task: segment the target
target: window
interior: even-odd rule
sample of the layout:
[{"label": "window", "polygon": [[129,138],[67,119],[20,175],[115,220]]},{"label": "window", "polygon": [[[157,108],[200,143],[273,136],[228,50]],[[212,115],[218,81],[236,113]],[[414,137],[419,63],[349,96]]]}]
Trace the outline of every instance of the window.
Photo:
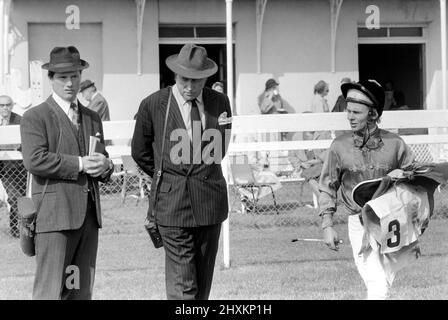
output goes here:
[{"label": "window", "polygon": [[159,38],[226,38],[226,25],[159,25]]},{"label": "window", "polygon": [[379,29],[368,29],[364,27],[358,27],[358,37],[361,38],[384,37],[423,37],[423,27],[382,27]]}]

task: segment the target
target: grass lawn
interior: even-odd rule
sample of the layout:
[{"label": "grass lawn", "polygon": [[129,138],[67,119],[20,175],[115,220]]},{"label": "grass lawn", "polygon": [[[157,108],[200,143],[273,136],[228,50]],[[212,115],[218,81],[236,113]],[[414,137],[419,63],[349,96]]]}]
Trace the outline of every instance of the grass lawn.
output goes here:
[{"label": "grass lawn", "polygon": [[[210,299],[237,299],[284,299],[288,300],[303,299],[364,299],[365,289],[353,263],[345,223],[338,224],[336,228],[344,242],[339,252],[330,251],[322,243],[290,242],[296,236],[318,238],[321,234],[315,212],[311,209],[302,208],[301,212],[276,215],[244,215],[236,213],[231,215],[230,253],[231,259],[231,269],[223,269],[221,247],[218,254],[213,285]],[[101,231],[98,255],[94,299],[165,299],[164,266],[164,249],[154,249],[142,226],[145,210],[144,205],[122,209],[109,207],[104,215],[104,227]],[[421,241],[422,257],[399,273],[394,283],[391,299],[448,299],[448,244],[446,240],[448,225],[447,219],[433,219]],[[0,299],[30,299],[32,289],[35,264],[34,258],[25,257],[20,251],[18,241],[11,239],[3,231],[0,235]],[[344,221],[344,217],[339,217],[339,221]]]}]

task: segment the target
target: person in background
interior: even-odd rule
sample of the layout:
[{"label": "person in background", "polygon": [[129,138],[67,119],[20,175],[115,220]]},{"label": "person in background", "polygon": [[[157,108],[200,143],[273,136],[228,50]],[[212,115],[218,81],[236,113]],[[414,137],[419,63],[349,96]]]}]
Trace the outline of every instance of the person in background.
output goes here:
[{"label": "person in background", "polygon": [[362,80],[356,83],[346,83],[341,85],[341,90],[347,102],[347,119],[350,124],[352,132],[339,136],[332,142],[323,166],[319,183],[320,195],[319,199],[320,215],[322,219],[323,238],[328,247],[333,250],[338,250],[339,238],[333,227],[333,216],[337,209],[337,196],[339,188],[345,211],[348,216],[348,234],[356,267],[366,286],[368,299],[387,299],[395,274],[386,272],[379,251],[372,251],[366,254],[360,254],[364,237],[364,229],[360,217],[361,209],[352,198],[352,191],[354,186],[363,181],[382,177],[386,175],[399,177],[402,170],[412,164],[414,160],[413,153],[400,136],[379,128],[378,123],[383,112],[384,104],[384,89],[374,80]]},{"label": "person in background", "polygon": [[218,92],[223,93],[224,93],[224,87],[222,82],[216,82],[212,85],[212,89]]},{"label": "person in background", "polygon": [[99,114],[102,121],[110,121],[110,117],[109,108],[108,104],[105,98],[98,92],[94,82],[88,79],[80,83],[80,92],[85,100],[89,102],[87,107],[92,110]]},{"label": "person in background", "polygon": [[[346,110],[347,103],[345,99],[341,93],[338,98],[331,112],[345,112]],[[342,79],[340,84],[349,83],[351,82],[351,79],[347,77],[342,78]]]},{"label": "person in background", "polygon": [[320,80],[314,87],[314,95],[311,104],[311,112],[315,113],[330,112],[327,100],[325,97],[328,95],[329,91],[329,84],[322,80]]},{"label": "person in background", "polygon": [[[4,182],[4,186],[8,195],[8,202],[10,206],[9,223],[10,227],[9,234],[13,237],[19,237],[18,222],[18,212],[17,201],[18,197],[25,195],[26,189],[26,169],[24,168],[22,160],[2,160],[0,163],[0,179]],[[6,95],[0,95],[0,126],[20,125],[21,120],[21,116],[13,112],[12,111],[14,104],[12,98]],[[20,144],[12,144],[8,145],[0,145],[0,150],[16,150],[20,151]]]},{"label": "person in background", "polygon": [[259,95],[258,100],[258,105],[260,109],[261,114],[291,113],[293,112],[293,109],[287,101],[281,97],[279,87],[279,83],[274,79],[268,79],[265,84],[265,90]]},{"label": "person in background", "polygon": [[391,110],[410,110],[409,106],[407,104],[406,106],[405,96],[403,92],[395,89],[394,94],[395,105],[392,109],[391,107]]},{"label": "person in background", "polygon": [[[336,102],[334,108],[333,106],[332,112],[344,112],[346,111],[347,103],[343,95],[341,94],[338,98]],[[350,130],[336,130],[335,132],[334,130],[335,137],[337,137],[345,133],[348,133],[352,131]],[[341,80],[341,85],[345,83],[350,83],[352,82],[350,78],[346,77],[342,79]]]},{"label": "person in background", "polygon": [[395,95],[394,91],[395,92],[394,84],[391,80],[387,80],[384,86],[385,92],[385,99],[384,110],[390,110],[396,108],[397,102],[396,104]]}]

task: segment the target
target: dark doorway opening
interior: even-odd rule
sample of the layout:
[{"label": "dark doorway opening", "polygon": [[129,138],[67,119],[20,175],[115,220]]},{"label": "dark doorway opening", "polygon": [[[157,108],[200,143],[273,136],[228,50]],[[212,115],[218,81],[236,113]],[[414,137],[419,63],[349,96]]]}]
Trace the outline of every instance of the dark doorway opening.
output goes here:
[{"label": "dark doorway opening", "polygon": [[404,104],[408,106],[410,110],[419,110],[424,109],[424,83],[423,79],[424,71],[424,44],[359,44],[358,48],[359,52],[359,79],[376,79],[384,88],[388,82],[393,84],[395,100],[398,100],[398,104]]},{"label": "dark doorway opening", "polygon": [[[224,92],[227,93],[227,81],[226,44],[201,44],[207,51],[208,57],[217,63],[218,67],[218,71],[213,75],[207,79],[205,86],[211,88],[213,84],[218,81],[222,82],[224,85]],[[173,73],[166,65],[165,61],[167,57],[174,54],[178,54],[183,45],[184,44],[159,44],[159,59],[160,81],[160,89],[170,85],[174,85],[174,77]]]}]

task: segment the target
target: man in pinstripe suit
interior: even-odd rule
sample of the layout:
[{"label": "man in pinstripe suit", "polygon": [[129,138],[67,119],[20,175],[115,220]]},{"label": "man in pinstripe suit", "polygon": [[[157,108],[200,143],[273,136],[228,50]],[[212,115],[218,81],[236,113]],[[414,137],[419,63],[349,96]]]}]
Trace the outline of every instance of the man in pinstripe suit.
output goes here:
[{"label": "man in pinstripe suit", "polygon": [[[94,281],[98,243],[98,230],[101,226],[101,214],[98,181],[106,182],[113,171],[113,165],[105,150],[88,155],[90,136],[99,136],[104,145],[103,130],[101,120],[98,114],[81,105],[76,99],[79,87],[82,70],[88,67],[88,63],[80,58],[78,50],[74,46],[54,48],[50,53],[50,62],[41,66],[47,70],[53,93],[45,102],[25,112],[21,122],[21,136],[24,167],[33,175],[32,196],[35,206],[42,200],[36,223],[36,271],[33,292],[33,299],[91,299]],[[41,196],[45,187],[46,192]]]},{"label": "man in pinstripe suit", "polygon": [[[155,218],[161,234],[166,257],[165,267],[166,290],[168,299],[197,300],[208,299],[211,286],[220,233],[221,224],[228,216],[228,203],[226,183],[222,173],[220,161],[225,154],[228,144],[231,126],[231,110],[229,100],[225,95],[204,87],[207,78],[215,73],[218,68],[215,62],[208,58],[205,48],[191,44],[185,44],[179,53],[167,58],[166,64],[175,74],[175,85],[158,91],[143,100],[138,111],[132,145],[132,156],[141,168],[151,176],[159,169],[165,117],[168,101],[171,101],[168,116],[163,156],[163,171],[155,206]],[[204,150],[199,161],[187,157],[188,161],[179,161],[178,154],[173,151],[179,141],[171,135],[176,130],[185,132],[190,150],[182,150],[191,155],[198,148]],[[215,137],[208,145],[203,141],[197,140],[198,134],[206,141],[207,132],[218,133],[220,137]],[[214,141],[220,147],[206,151]],[[216,161],[207,161],[205,156],[214,157]],[[155,194],[153,182],[151,196]]]}]

